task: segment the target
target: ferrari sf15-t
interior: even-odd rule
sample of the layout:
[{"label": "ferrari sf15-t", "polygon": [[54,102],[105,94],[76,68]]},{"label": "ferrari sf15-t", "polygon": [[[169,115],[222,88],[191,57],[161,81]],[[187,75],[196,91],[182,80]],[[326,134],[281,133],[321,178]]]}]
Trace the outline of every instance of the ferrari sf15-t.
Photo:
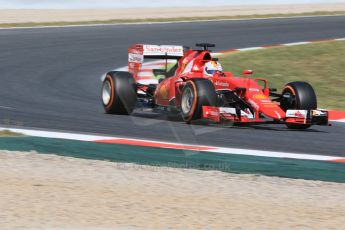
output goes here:
[{"label": "ferrari sf15-t", "polygon": [[[110,71],[103,77],[102,92],[102,103],[107,114],[131,114],[135,108],[144,108],[160,112],[180,114],[183,120],[188,123],[200,119],[206,119],[216,122],[231,122],[235,124],[258,124],[262,123],[285,124],[288,128],[297,129],[305,129],[313,125],[328,125],[328,111],[317,109],[317,99],[313,88],[309,83],[301,81],[291,82],[285,85],[279,94],[276,89],[268,88],[268,81],[263,78],[253,78],[253,70],[244,70],[242,76],[236,76],[232,73],[223,71],[218,59],[214,58],[209,49],[213,44],[202,43],[196,45],[198,49],[190,49],[182,46],[152,45],[136,44],[128,48],[128,68],[123,71]],[[153,75],[162,75],[162,79],[142,79],[143,72],[149,72]],[[144,60],[151,60],[158,59],[154,62],[150,61],[152,67],[160,64],[161,68],[147,69]]]}]

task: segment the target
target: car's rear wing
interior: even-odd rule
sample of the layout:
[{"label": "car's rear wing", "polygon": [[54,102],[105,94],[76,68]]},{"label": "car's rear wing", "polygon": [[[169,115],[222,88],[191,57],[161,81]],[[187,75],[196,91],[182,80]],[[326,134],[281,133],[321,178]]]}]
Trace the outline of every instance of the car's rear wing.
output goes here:
[{"label": "car's rear wing", "polygon": [[137,76],[145,59],[161,59],[170,60],[168,59],[179,60],[184,54],[184,47],[182,46],[168,45],[156,45],[140,44],[136,44],[128,48],[128,69],[130,73],[132,73],[135,78],[137,78]]}]

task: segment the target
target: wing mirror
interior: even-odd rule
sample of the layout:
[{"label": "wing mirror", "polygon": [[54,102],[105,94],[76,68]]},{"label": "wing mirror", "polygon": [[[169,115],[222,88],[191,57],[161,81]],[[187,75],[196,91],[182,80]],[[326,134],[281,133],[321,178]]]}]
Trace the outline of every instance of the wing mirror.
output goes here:
[{"label": "wing mirror", "polygon": [[253,74],[253,70],[243,70],[243,75],[252,75]]}]

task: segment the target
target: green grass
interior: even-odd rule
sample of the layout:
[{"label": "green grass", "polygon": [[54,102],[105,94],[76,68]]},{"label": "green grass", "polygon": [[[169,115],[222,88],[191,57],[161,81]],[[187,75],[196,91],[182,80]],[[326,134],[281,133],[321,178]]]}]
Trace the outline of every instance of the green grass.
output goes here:
[{"label": "green grass", "polygon": [[271,88],[277,88],[279,92],[285,84],[292,81],[305,81],[310,83],[315,89],[318,99],[318,108],[336,109],[345,111],[345,41],[329,41],[310,44],[287,47],[280,47],[262,50],[248,51],[229,54],[221,57],[221,60],[225,70],[235,73],[237,75],[241,75],[243,69],[254,69],[254,77],[259,77],[268,78]]},{"label": "green grass", "polygon": [[62,21],[54,22],[42,22],[34,23],[36,22],[18,23],[0,23],[0,28],[23,27],[50,26],[59,26],[78,25],[82,25],[105,24],[115,24],[132,23],[155,22],[169,22],[187,21],[210,20],[235,19],[240,19],[263,18],[287,17],[302,16],[311,16],[334,15],[344,15],[345,11],[336,11],[332,12],[322,11],[318,11],[316,12],[305,13],[287,14],[259,14],[249,15],[227,16],[203,17],[189,17],[167,18],[158,18],[136,19],[122,19],[91,21],[86,21],[66,22]]},{"label": "green grass", "polygon": [[2,130],[4,131],[0,131],[0,137],[14,137],[23,136],[22,134],[13,132],[8,130]]}]

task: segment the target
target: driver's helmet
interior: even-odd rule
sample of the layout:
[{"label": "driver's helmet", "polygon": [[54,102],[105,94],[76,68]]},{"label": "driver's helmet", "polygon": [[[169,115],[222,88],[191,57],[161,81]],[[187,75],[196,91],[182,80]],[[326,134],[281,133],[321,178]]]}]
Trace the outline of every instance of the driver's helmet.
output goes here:
[{"label": "driver's helmet", "polygon": [[206,63],[204,67],[204,74],[208,76],[213,76],[217,71],[221,72],[222,71],[222,67],[220,63],[217,61],[210,61]]}]

